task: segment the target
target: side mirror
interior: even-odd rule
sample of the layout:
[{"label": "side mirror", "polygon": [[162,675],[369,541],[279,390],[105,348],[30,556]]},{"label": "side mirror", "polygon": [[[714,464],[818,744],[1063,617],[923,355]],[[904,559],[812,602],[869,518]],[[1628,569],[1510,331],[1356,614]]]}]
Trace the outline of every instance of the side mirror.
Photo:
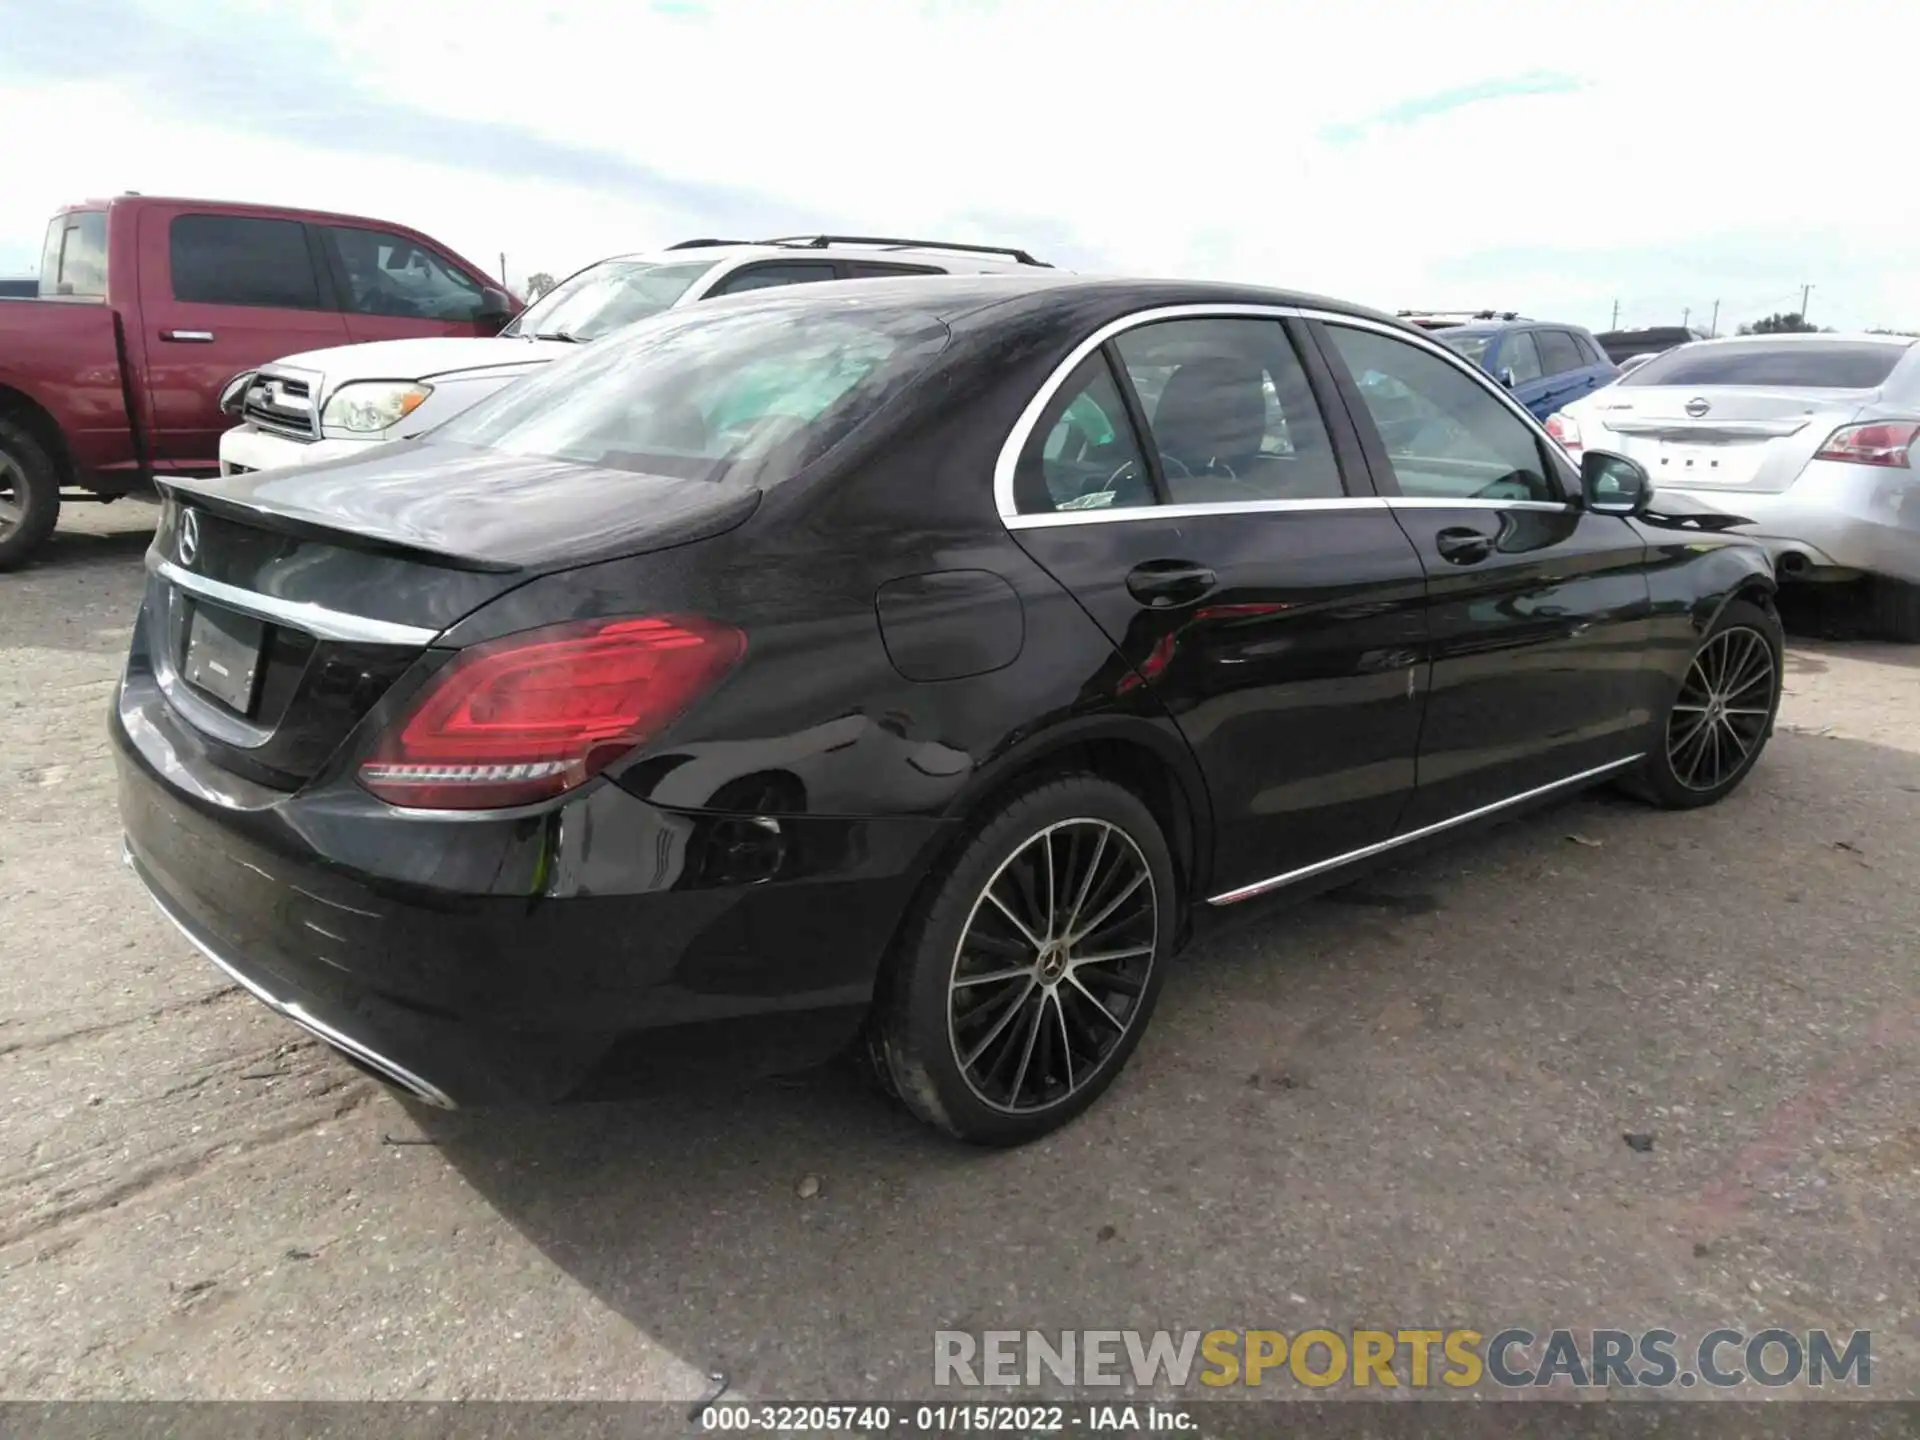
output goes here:
[{"label": "side mirror", "polygon": [[1516,377],[1511,367],[1502,367],[1497,376],[1500,382],[1505,388],[1512,389],[1516,387]]},{"label": "side mirror", "polygon": [[480,303],[475,315],[475,321],[490,333],[496,333],[508,323],[518,312],[513,300],[505,291],[490,287],[483,289]]},{"label": "side mirror", "polygon": [[227,382],[220,393],[218,407],[224,414],[238,418],[242,412],[245,394],[253,379],[255,372],[250,370],[241,372]]},{"label": "side mirror", "polygon": [[1586,450],[1581,458],[1581,481],[1586,508],[1599,515],[1636,516],[1645,513],[1653,497],[1653,486],[1647,471],[1637,462],[1625,456],[1605,451]]}]

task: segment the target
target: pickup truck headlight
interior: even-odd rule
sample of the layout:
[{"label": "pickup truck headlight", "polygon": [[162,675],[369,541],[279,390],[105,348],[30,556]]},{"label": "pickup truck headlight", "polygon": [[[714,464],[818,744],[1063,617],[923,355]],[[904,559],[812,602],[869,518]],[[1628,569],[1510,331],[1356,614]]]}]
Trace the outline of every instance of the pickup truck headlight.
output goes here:
[{"label": "pickup truck headlight", "polygon": [[342,386],[327,401],[322,418],[323,426],[332,426],[356,433],[373,433],[389,429],[415,410],[433,393],[433,387],[420,382],[372,381],[350,383]]}]

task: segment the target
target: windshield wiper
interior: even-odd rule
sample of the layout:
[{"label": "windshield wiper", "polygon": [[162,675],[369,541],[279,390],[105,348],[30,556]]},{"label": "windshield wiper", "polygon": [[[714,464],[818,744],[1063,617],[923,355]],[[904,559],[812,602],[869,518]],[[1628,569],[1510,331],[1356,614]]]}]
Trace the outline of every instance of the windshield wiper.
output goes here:
[{"label": "windshield wiper", "polygon": [[566,342],[576,344],[585,342],[585,338],[574,333],[563,331],[535,332],[532,338],[537,340]]}]

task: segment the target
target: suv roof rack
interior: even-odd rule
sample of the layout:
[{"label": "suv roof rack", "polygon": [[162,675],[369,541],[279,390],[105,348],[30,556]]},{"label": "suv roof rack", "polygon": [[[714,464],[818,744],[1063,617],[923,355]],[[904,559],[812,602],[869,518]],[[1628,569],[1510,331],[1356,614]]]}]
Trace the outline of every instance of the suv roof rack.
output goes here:
[{"label": "suv roof rack", "polygon": [[1396,317],[1405,319],[1417,317],[1437,319],[1444,318],[1458,318],[1464,320],[1491,320],[1512,321],[1526,319],[1518,311],[1486,309],[1474,310],[1419,310],[1403,309],[1396,311]]},{"label": "suv roof rack", "polygon": [[884,249],[929,249],[1004,256],[1020,264],[1045,268],[1053,268],[1022,249],[991,245],[871,236],[828,234],[777,237],[750,243],[797,248],[825,249],[833,245],[856,245]]},{"label": "suv roof rack", "polygon": [[756,242],[714,238],[698,238],[675,243],[666,247],[667,250],[677,250],[718,246],[748,245]]}]

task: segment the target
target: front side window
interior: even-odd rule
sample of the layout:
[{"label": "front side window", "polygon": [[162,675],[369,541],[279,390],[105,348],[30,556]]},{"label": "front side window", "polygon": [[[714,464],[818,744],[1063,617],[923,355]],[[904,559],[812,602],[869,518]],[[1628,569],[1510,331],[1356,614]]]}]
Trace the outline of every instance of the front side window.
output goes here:
[{"label": "front side window", "polygon": [[216,215],[181,215],[172,220],[169,230],[173,296],[179,302],[278,308],[318,309],[322,303],[304,226],[296,221]]},{"label": "front side window", "polygon": [[674,306],[693,284],[712,269],[712,262],[655,264],[639,261],[607,260],[574,274],[534,302],[502,332],[506,335],[570,341],[592,341],[625,326],[662,313]]},{"label": "front side window", "polygon": [[1145,410],[1170,504],[1208,504],[1340,497],[1344,492],[1328,435],[1302,365],[1282,324],[1272,320],[1224,318],[1160,322],[1124,332],[1115,346]]},{"label": "front side window", "polygon": [[1408,497],[1563,501],[1535,433],[1481,383],[1445,359],[1391,336],[1331,323],[1326,328],[1353,379],[1387,451],[1400,492]]},{"label": "front side window", "polygon": [[939,319],[916,307],[828,306],[768,302],[729,313],[697,306],[641,324],[504,388],[430,433],[434,440],[607,469],[763,488],[783,481],[819,457],[885,404],[941,351],[949,333]]},{"label": "front side window", "polygon": [[484,297],[480,284],[423,247],[403,237],[358,227],[328,226],[323,231],[337,258],[346,284],[344,307],[355,314],[465,322],[477,317]]},{"label": "front side window", "polygon": [[712,293],[717,296],[743,293],[752,290],[831,280],[835,278],[835,271],[829,263],[778,263],[752,266],[724,278]]},{"label": "front side window", "polygon": [[103,298],[106,293],[106,213],[101,211],[76,211],[54,217],[47,232],[37,292],[40,298],[82,297]]},{"label": "front side window", "polygon": [[1511,333],[1503,339],[1498,352],[1498,363],[1501,370],[1511,372],[1514,385],[1523,384],[1541,378],[1544,372],[1542,359],[1532,333],[1522,331]]},{"label": "front side window", "polygon": [[1589,363],[1582,356],[1579,348],[1570,334],[1562,331],[1544,330],[1537,333],[1541,364],[1546,375],[1558,375],[1583,368]]},{"label": "front side window", "polygon": [[1443,329],[1433,337],[1465,358],[1477,364],[1484,364],[1488,349],[1495,337],[1491,334],[1482,332],[1451,333]]},{"label": "front side window", "polygon": [[1022,514],[1113,510],[1155,505],[1151,477],[1115,378],[1103,352],[1095,351],[1075,369],[1044,410],[1015,471],[1015,508]]}]

